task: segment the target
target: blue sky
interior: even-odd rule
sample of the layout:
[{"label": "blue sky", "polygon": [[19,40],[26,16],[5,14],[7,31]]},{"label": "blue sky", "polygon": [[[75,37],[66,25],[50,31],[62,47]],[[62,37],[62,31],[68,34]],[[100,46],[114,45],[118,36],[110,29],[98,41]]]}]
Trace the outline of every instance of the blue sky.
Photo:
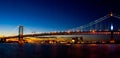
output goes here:
[{"label": "blue sky", "polygon": [[28,29],[32,31],[46,32],[53,31],[58,31],[67,30],[82,25],[99,18],[109,13],[111,10],[117,13],[120,13],[119,10],[120,8],[117,7],[118,4],[119,6],[119,2],[116,0],[117,1],[109,0],[91,0],[93,1],[85,0],[0,0],[0,27],[1,33],[10,33],[9,31],[14,29],[15,28],[19,25],[23,25],[25,29]]}]

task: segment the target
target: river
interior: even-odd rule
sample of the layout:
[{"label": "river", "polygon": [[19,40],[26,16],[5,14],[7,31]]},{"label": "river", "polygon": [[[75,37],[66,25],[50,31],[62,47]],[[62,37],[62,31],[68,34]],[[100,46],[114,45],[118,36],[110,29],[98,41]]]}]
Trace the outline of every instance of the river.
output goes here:
[{"label": "river", "polygon": [[23,44],[11,43],[0,43],[0,58],[120,58],[120,44],[31,44],[27,43]]}]

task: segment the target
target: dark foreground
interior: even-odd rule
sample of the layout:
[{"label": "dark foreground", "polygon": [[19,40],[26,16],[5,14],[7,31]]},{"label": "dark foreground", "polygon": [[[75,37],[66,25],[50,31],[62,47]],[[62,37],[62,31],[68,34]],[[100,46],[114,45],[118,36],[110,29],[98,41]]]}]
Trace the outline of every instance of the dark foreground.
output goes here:
[{"label": "dark foreground", "polygon": [[1,43],[0,46],[0,58],[120,58],[120,44],[70,44],[72,45],[68,44],[65,45],[61,44],[63,45],[59,44],[47,44],[43,45],[45,44],[39,45],[41,44],[37,45],[39,44],[15,44]]}]

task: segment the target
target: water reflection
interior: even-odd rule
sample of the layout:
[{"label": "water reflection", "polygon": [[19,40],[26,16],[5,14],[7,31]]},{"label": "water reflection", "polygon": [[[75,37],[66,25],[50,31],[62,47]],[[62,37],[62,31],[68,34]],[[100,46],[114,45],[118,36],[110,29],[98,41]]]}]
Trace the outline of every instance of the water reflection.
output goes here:
[{"label": "water reflection", "polygon": [[72,45],[68,44],[62,44],[64,45],[58,44],[41,44],[43,45],[39,44],[14,44],[16,43],[12,44],[8,44],[6,43],[2,44],[1,42],[0,47],[0,58],[120,58],[119,53],[120,55],[120,44],[70,44]]}]

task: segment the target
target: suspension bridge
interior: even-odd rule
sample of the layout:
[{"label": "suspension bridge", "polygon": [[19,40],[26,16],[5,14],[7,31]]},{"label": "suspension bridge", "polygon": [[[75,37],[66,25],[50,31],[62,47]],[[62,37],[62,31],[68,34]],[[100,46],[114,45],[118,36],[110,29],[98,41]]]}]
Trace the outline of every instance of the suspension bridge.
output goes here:
[{"label": "suspension bridge", "polygon": [[119,24],[120,20],[120,16],[116,14],[111,13],[109,14],[108,14],[102,17],[87,24],[74,28],[67,30],[63,32],[52,32],[40,33],[28,34],[24,34],[23,30],[24,32],[24,27],[23,26],[19,26],[18,35],[12,36],[1,37],[1,41],[6,41],[6,39],[14,38],[18,38],[19,41],[22,41],[24,37],[30,37],[45,36],[60,35],[110,35],[110,40],[108,41],[112,42],[116,42],[115,41],[114,35],[118,35],[119,37],[120,33],[120,22]]}]

